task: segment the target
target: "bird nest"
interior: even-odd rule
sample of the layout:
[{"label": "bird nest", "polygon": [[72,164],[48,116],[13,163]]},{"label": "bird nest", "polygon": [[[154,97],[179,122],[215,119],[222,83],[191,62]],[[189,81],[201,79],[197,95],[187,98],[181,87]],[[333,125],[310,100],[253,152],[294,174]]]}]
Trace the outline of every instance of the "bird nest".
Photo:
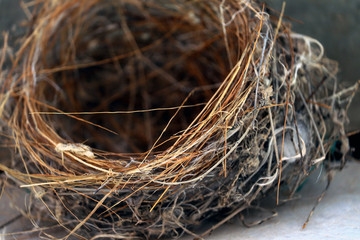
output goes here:
[{"label": "bird nest", "polygon": [[[339,91],[336,76],[337,64],[325,58],[322,45],[315,39],[291,32],[289,24],[282,23],[282,15],[272,15],[270,10],[252,1],[229,0],[225,1],[212,0],[208,1],[126,0],[119,1],[77,0],[40,0],[23,4],[29,15],[26,34],[15,57],[11,59],[12,66],[3,68],[1,82],[1,113],[2,125],[14,150],[13,161],[1,163],[0,168],[5,174],[8,183],[30,190],[28,217],[41,223],[53,221],[67,231],[63,237],[94,238],[145,238],[178,237],[185,233],[200,237],[192,232],[193,228],[208,219],[217,217],[218,222],[212,230],[274,190],[278,193],[278,201],[292,196],[309,173],[327,159],[326,170],[340,163],[331,155],[326,156],[336,140],[342,154],[347,153],[348,147],[343,124],[346,118],[346,110],[356,87]],[[287,195],[279,195],[279,185],[286,185],[289,190]],[[342,157],[340,167],[345,163]]]}]

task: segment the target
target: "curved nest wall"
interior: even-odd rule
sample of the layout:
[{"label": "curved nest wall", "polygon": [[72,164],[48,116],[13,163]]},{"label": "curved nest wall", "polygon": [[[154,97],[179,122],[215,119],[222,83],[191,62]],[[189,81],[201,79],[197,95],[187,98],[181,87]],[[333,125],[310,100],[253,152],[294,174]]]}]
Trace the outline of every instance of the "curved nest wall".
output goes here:
[{"label": "curved nest wall", "polygon": [[[1,93],[1,110],[2,122],[16,153],[13,162],[1,164],[0,169],[10,176],[11,183],[31,190],[29,216],[42,222],[51,219],[67,230],[66,236],[88,237],[141,238],[178,237],[185,232],[195,235],[191,229],[210,217],[218,216],[219,225],[249,206],[256,200],[283,184],[288,186],[289,196],[278,196],[280,200],[292,195],[314,167],[322,164],[334,141],[338,141],[341,154],[346,154],[348,147],[343,125],[348,104],[356,87],[338,92],[335,63],[323,57],[324,52],[321,44],[312,38],[291,32],[288,24],[282,24],[282,16],[271,16],[268,10],[252,1],[123,1],[37,1],[28,6],[32,13],[27,25],[28,33],[22,40],[12,67],[2,72]],[[327,170],[339,164],[331,153],[327,159]],[[345,163],[342,157],[340,167]]]}]

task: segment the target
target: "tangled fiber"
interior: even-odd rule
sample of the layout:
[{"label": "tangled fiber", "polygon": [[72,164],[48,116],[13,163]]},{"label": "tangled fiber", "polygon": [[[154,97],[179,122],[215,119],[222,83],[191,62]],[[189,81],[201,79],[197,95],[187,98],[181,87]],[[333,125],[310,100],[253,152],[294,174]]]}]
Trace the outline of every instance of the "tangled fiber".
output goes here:
[{"label": "tangled fiber", "polygon": [[[4,185],[14,185],[29,190],[28,207],[25,214],[44,238],[56,238],[41,228],[52,222],[66,230],[66,234],[56,237],[87,239],[92,238],[141,239],[174,238],[186,233],[202,237],[270,192],[276,191],[280,200],[291,197],[311,171],[326,160],[325,169],[341,168],[345,162],[344,157],[349,148],[344,128],[346,111],[357,86],[341,90],[336,79],[337,64],[324,57],[323,47],[317,40],[290,31],[290,25],[282,22],[282,15],[272,15],[271,10],[250,0],[208,0],[204,1],[166,0],[120,0],[116,1],[82,0],[36,0],[23,4],[29,18],[26,24],[28,30],[16,55],[12,56],[5,41],[0,64],[8,61],[1,73],[1,122],[3,130],[3,140],[13,151],[13,158],[0,164]],[[219,223],[201,236],[192,232],[192,228],[211,218],[217,219]],[[339,158],[329,153],[335,141],[341,154]],[[286,196],[279,193],[280,185],[290,190]]]}]

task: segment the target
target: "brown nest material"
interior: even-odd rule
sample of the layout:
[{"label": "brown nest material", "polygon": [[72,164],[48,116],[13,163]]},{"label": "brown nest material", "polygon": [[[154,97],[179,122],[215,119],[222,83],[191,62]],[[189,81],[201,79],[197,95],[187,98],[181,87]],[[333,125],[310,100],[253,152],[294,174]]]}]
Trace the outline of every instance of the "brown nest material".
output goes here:
[{"label": "brown nest material", "polygon": [[[271,17],[266,9],[251,1],[231,0],[226,1],[144,0],[101,1],[97,0],[38,0],[24,4],[29,16],[28,32],[12,62],[12,67],[2,71],[1,94],[1,116],[4,130],[14,147],[14,157],[11,163],[2,163],[0,167],[11,183],[30,190],[28,217],[39,222],[54,221],[68,232],[62,237],[95,238],[145,238],[178,237],[207,219],[216,216],[220,218],[218,226],[248,207],[271,190],[279,191],[280,184],[286,184],[290,194],[280,198],[290,198],[312,169],[322,163],[335,140],[340,141],[342,155],[347,152],[348,146],[343,124],[345,120],[347,107],[356,87],[339,91],[335,75],[337,67],[335,63],[323,57],[323,46],[312,38],[290,32],[289,26],[281,23],[281,18]],[[330,156],[326,165],[328,170],[337,164]]]}]

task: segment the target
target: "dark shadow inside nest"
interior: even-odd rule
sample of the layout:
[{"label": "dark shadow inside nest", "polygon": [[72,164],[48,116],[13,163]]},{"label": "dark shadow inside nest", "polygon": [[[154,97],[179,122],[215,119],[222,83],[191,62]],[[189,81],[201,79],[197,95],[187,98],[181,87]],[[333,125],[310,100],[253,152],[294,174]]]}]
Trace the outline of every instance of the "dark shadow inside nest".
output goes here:
[{"label": "dark shadow inside nest", "polygon": [[[106,112],[148,110],[143,112],[131,113],[73,114],[77,117],[115,132],[115,134],[85,122],[79,121],[64,115],[49,116],[59,134],[69,141],[82,142],[94,148],[112,152],[142,153],[148,151],[162,134],[154,151],[164,151],[176,141],[175,135],[186,129],[201,111],[230,71],[229,60],[220,27],[215,25],[209,28],[200,15],[199,20],[179,13],[175,14],[169,9],[156,9],[156,14],[152,15],[151,7],[148,11],[137,11],[136,6],[122,7],[115,6],[95,8],[79,21],[79,26],[68,25],[65,21],[55,36],[45,58],[44,65],[50,69],[73,64],[73,69],[57,72],[51,76],[52,87],[46,86],[39,87],[37,91],[44,91],[44,100],[64,112]],[[229,34],[230,41],[236,42],[238,37]],[[236,59],[239,53],[235,51],[230,59]],[[160,108],[173,108],[169,110],[150,110]],[[177,111],[183,103],[184,107]],[[78,34],[73,36],[78,29]]]}]

